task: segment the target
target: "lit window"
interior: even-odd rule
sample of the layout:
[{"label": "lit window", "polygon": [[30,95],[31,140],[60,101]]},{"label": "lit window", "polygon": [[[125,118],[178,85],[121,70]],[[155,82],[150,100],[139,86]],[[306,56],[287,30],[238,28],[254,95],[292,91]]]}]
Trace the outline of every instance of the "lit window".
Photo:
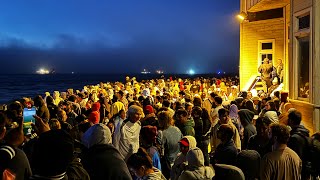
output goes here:
[{"label": "lit window", "polygon": [[309,37],[298,38],[298,58],[297,56],[298,64],[298,83],[299,91],[298,96],[302,98],[309,98],[309,74],[310,54],[310,37],[308,36]]}]

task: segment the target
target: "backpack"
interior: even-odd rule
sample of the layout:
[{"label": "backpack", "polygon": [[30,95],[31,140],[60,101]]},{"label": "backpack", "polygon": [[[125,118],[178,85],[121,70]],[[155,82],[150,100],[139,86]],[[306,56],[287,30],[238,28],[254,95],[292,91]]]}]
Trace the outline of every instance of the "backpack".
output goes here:
[{"label": "backpack", "polygon": [[320,161],[319,163],[320,155],[320,142],[316,140],[313,138],[305,136],[304,135],[300,133],[295,133],[297,134],[305,140],[307,145],[306,146],[306,150],[305,155],[307,156],[303,159],[305,159],[305,162],[303,163],[307,172],[314,176],[320,175]]}]

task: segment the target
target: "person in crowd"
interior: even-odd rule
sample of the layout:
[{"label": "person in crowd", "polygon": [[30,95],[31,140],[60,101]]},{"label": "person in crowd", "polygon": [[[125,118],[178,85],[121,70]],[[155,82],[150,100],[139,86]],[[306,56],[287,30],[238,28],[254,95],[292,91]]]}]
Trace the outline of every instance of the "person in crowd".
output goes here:
[{"label": "person in crowd", "polygon": [[72,127],[76,125],[77,123],[75,119],[78,115],[73,111],[73,107],[71,102],[67,101],[65,101],[62,103],[63,109],[66,113],[67,114],[67,118],[66,122],[68,122]]},{"label": "person in crowd", "polygon": [[84,134],[82,138],[82,142],[86,149],[83,151],[82,160],[82,164],[89,174],[91,180],[109,179],[110,180],[130,180],[132,179],[128,168],[121,154],[114,147],[111,143],[112,139],[111,137],[111,133],[109,129],[106,125],[99,123],[101,124],[96,124],[88,129]]},{"label": "person in crowd", "polygon": [[282,112],[279,117],[279,123],[281,124],[288,125],[288,118],[289,112],[296,110],[292,104],[288,102],[289,103],[284,104]]},{"label": "person in crowd", "polygon": [[59,106],[57,105],[59,105],[62,100],[63,102],[63,100],[60,96],[60,92],[58,91],[54,91],[53,96],[54,101],[55,105]]},{"label": "person in crowd", "polygon": [[260,96],[262,100],[261,101],[261,110],[259,114],[259,117],[264,117],[265,114],[267,110],[266,109],[266,104],[270,99],[266,97],[264,99],[262,95]]},{"label": "person in crowd", "polygon": [[140,132],[140,140],[141,144],[140,147],[143,147],[148,153],[152,160],[152,165],[161,171],[161,166],[160,155],[156,146],[157,128],[158,127],[154,126],[146,125],[148,126],[143,126]]},{"label": "person in crowd", "polygon": [[232,138],[235,144],[237,149],[240,151],[241,149],[241,142],[239,133],[237,129],[233,124],[229,116],[229,110],[228,110],[224,108],[220,109],[218,113],[219,117],[219,120],[217,124],[212,128],[211,135],[211,150],[213,153],[221,142],[222,141],[218,138],[217,133],[220,126],[224,124],[229,124],[230,126],[233,130],[233,136]]},{"label": "person in crowd", "polygon": [[152,160],[144,148],[139,148],[137,153],[132,154],[129,158],[127,162],[127,164],[129,168],[134,174],[137,178],[137,180],[166,180],[166,179],[159,169],[155,168],[152,164]]},{"label": "person in crowd", "polygon": [[183,136],[180,130],[176,127],[172,125],[172,120],[173,122],[172,116],[171,116],[169,111],[161,111],[158,113],[159,127],[158,140],[162,150],[161,150],[160,154],[161,154],[163,160],[161,162],[163,173],[166,178],[170,178],[170,171],[175,159],[176,159],[177,155],[179,152],[179,146],[178,142],[182,139]]},{"label": "person in crowd", "polygon": [[61,127],[61,129],[66,131],[69,132],[71,131],[72,127],[67,121],[68,118],[66,112],[64,110],[60,109],[59,109],[57,113],[57,119],[59,120]]},{"label": "person in crowd", "polygon": [[61,129],[61,125],[58,119],[50,119],[49,122],[48,121],[51,130]]},{"label": "person in crowd", "polygon": [[234,134],[234,131],[232,127],[228,124],[222,124],[217,132],[217,135],[221,142],[216,149],[214,153],[214,158],[213,160],[214,164],[222,164],[235,165],[236,159],[238,152],[237,148],[236,148],[232,138],[233,138]]},{"label": "person in crowd", "polygon": [[277,124],[273,124],[270,126],[269,137],[273,144],[272,148],[272,152],[267,153],[263,158],[261,162],[260,175],[260,180],[275,180],[284,179],[297,180],[301,179],[302,162],[298,155],[291,149],[287,145],[288,140],[290,135],[289,130],[285,125]]},{"label": "person in crowd", "polygon": [[236,127],[237,128],[239,133],[243,132],[242,131],[242,128],[238,113],[238,111],[239,111],[237,106],[235,105],[237,104],[231,104],[229,110],[229,116],[232,122]]},{"label": "person in crowd", "polygon": [[183,171],[184,171],[187,164],[186,163],[186,156],[189,150],[195,148],[197,145],[196,139],[192,136],[185,136],[179,141],[180,151],[180,152],[174,162],[174,165],[172,166],[171,173],[170,178],[171,176],[171,180],[177,180]]},{"label": "person in crowd", "polygon": [[299,111],[295,110],[295,111],[290,112],[288,116],[288,124],[291,128],[290,135],[290,137],[287,144],[289,148],[296,152],[301,159],[302,161],[302,179],[307,179],[308,175],[309,177],[310,175],[307,171],[307,165],[308,160],[307,158],[309,154],[308,150],[309,146],[309,140],[308,142],[309,134],[309,130],[307,130],[302,124],[301,126],[302,115]]},{"label": "person in crowd", "polygon": [[36,114],[44,120],[49,121],[50,117],[49,111],[42,97],[42,96],[39,95],[37,96],[33,99],[34,103],[34,105],[37,109]]},{"label": "person in crowd", "polygon": [[57,116],[58,106],[54,104],[54,100],[53,97],[49,96],[47,96],[46,101],[46,105],[49,111],[50,116],[51,120],[53,118],[57,118]]},{"label": "person in crowd", "polygon": [[267,102],[265,106],[266,111],[264,115],[264,117],[265,117],[269,118],[272,122],[273,123],[279,123],[279,121],[278,114],[276,110],[274,101],[271,100]]},{"label": "person in crowd", "polygon": [[68,101],[69,101],[73,104],[72,105],[74,111],[77,115],[81,115],[81,108],[77,101],[77,99],[78,99],[76,95],[73,94],[69,96]]},{"label": "person in crowd", "polygon": [[267,118],[263,118],[259,117],[256,121],[256,126],[257,134],[250,137],[248,144],[248,148],[246,149],[257,151],[260,155],[262,157],[268,153],[272,151],[272,144],[270,140],[269,139],[269,126],[271,123],[271,121]]},{"label": "person in crowd", "polygon": [[244,174],[241,169],[235,166],[222,164],[217,164],[214,166],[215,174],[214,180],[244,180],[246,179],[244,175]]},{"label": "person in crowd", "polygon": [[119,149],[119,143],[121,135],[121,133],[120,129],[122,125],[122,124],[126,118],[126,113],[124,109],[121,109],[118,113],[113,119],[112,118],[110,123],[113,123],[114,131],[112,138],[112,143],[116,149]]},{"label": "person in crowd", "polygon": [[19,126],[13,129],[7,130],[6,126],[8,122],[8,119],[5,113],[0,112],[0,178],[7,177],[11,177],[18,180],[28,179],[32,175],[32,171],[27,157],[25,153],[17,147],[21,146],[24,141],[23,128],[23,118],[19,117],[15,119]]},{"label": "person in crowd", "polygon": [[177,119],[175,123],[176,125],[181,131],[184,136],[195,136],[195,131],[194,129],[195,123],[193,119],[194,118],[188,118],[188,112],[184,109],[178,109],[176,113],[176,117]]},{"label": "person in crowd", "polygon": [[223,100],[220,96],[215,96],[214,99],[213,104],[214,102],[215,106],[214,104],[215,108],[211,110],[210,117],[211,115],[211,122],[212,126],[214,126],[218,123],[219,119],[219,116],[218,111],[223,108],[222,104]]},{"label": "person in crowd", "polygon": [[240,121],[244,129],[243,134],[242,143],[241,145],[242,149],[247,149],[249,138],[254,135],[257,134],[256,128],[252,123],[254,115],[254,112],[251,111],[247,109],[242,109],[238,112]]},{"label": "person in crowd", "polygon": [[212,179],[214,176],[215,175],[213,170],[212,168],[208,166],[204,166],[204,159],[202,151],[199,148],[195,147],[197,148],[190,149],[187,154],[186,157],[188,164],[185,171],[184,170],[180,176],[179,176],[178,180],[187,180],[208,179]]},{"label": "person in crowd", "polygon": [[[196,146],[198,147],[202,150],[205,160],[205,165],[209,165],[209,160],[208,147],[209,141],[207,137],[210,129],[210,122],[209,118],[205,119],[202,119],[203,115],[202,117],[203,112],[201,107],[199,106],[195,106],[192,110],[192,118],[194,119],[195,125],[195,137],[198,145]],[[207,120],[207,122],[204,121]]]},{"label": "person in crowd", "polygon": [[113,104],[111,106],[111,117],[112,117],[119,113],[120,110],[122,109],[126,111],[126,109],[123,103],[119,101],[117,96],[115,95],[114,95],[112,100]]},{"label": "person in crowd", "polygon": [[141,125],[142,127],[145,126],[149,125],[154,126],[159,127],[159,123],[157,117],[156,118],[154,107],[153,109],[152,105],[148,105],[144,107],[144,111],[145,117],[141,121]]},{"label": "person in crowd", "polygon": [[128,115],[127,119],[123,122],[120,128],[120,134],[119,149],[120,153],[125,161],[129,158],[132,154],[137,152],[139,147],[139,136],[141,128],[141,124],[140,119],[144,116],[142,108],[136,105],[133,105],[129,107],[128,111]]},{"label": "person in crowd", "polygon": [[170,108],[170,104],[171,104],[169,100],[168,99],[164,99],[162,105],[162,107],[168,108],[168,112],[169,112],[171,117],[173,117],[175,113],[175,111],[174,110]]},{"label": "person in crowd", "polygon": [[92,125],[97,124],[100,122],[100,103],[98,102],[96,102],[92,104],[91,110],[92,110],[90,114],[89,115],[88,120]]},{"label": "person in crowd", "polygon": [[254,180],[259,179],[260,171],[260,165],[261,159],[260,155],[257,151],[253,150],[242,150],[238,155],[237,157],[236,166],[240,168],[243,172],[247,180]]},{"label": "person in crowd", "polygon": [[255,115],[259,115],[259,114],[261,111],[261,102],[259,97],[258,96],[254,96],[253,98],[252,96],[252,100],[254,107],[254,111]]}]

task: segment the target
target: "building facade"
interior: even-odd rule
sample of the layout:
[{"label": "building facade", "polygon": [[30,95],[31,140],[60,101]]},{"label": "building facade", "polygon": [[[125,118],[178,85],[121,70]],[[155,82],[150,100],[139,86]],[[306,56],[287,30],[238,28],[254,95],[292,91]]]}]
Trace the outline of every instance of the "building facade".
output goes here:
[{"label": "building facade", "polygon": [[241,0],[240,6],[240,12],[246,16],[240,23],[240,65],[239,69],[241,89],[246,90],[251,86],[255,79],[261,75],[258,69],[264,59],[267,57],[275,68],[281,63],[283,63],[283,77],[282,82],[284,86],[283,90],[289,92],[289,99],[296,109],[302,112],[303,116],[303,124],[312,132],[319,131],[320,125],[320,69],[320,38],[320,0]]}]

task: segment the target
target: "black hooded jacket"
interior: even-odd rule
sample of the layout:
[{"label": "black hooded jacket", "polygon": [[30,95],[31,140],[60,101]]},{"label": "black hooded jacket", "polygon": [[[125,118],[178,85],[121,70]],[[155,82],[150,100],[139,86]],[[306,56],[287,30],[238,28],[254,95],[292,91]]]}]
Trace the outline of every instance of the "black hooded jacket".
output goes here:
[{"label": "black hooded jacket", "polygon": [[241,109],[238,113],[241,123],[244,128],[242,143],[241,147],[243,148],[241,149],[247,149],[249,138],[250,140],[250,137],[256,134],[257,134],[255,126],[252,123],[253,118],[255,113],[247,109]]},{"label": "black hooded jacket", "polygon": [[303,161],[305,160],[307,152],[306,153],[308,146],[308,142],[307,138],[309,137],[309,130],[304,127],[303,125],[300,125],[296,127],[293,127],[290,133],[290,137],[288,143],[287,142],[288,147],[295,151]]}]

